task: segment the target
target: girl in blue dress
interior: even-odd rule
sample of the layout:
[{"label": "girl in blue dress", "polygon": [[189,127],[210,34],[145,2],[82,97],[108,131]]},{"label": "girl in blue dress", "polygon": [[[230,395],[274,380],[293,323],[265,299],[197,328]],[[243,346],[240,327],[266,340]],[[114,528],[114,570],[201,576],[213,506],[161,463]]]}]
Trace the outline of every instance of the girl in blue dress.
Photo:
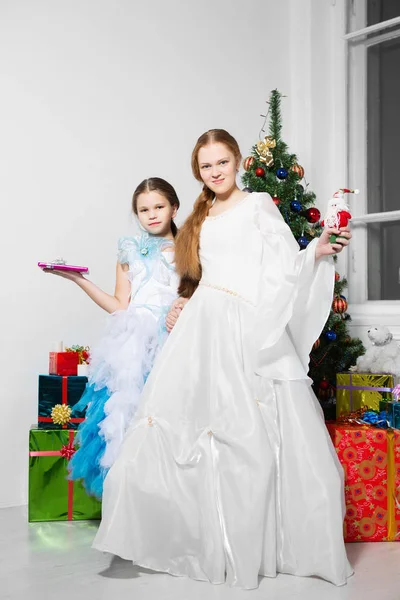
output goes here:
[{"label": "girl in blue dress", "polygon": [[74,413],[87,409],[85,421],[80,424],[76,438],[78,449],[69,463],[70,479],[82,479],[89,494],[101,498],[104,478],[115,459],[128,425],[135,413],[141,392],[156,356],[166,337],[165,320],[166,313],[177,296],[178,279],[174,267],[174,238],[178,230],[173,220],[179,207],[179,200],[173,187],[161,178],[150,178],[142,182],[133,193],[132,207],[143,231],[135,237],[124,237],[119,240],[115,295],[108,295],[80,273],[51,270],[52,273],[74,281],[97,304],[109,313],[106,333],[92,353],[87,387],[80,401],[74,408]]}]

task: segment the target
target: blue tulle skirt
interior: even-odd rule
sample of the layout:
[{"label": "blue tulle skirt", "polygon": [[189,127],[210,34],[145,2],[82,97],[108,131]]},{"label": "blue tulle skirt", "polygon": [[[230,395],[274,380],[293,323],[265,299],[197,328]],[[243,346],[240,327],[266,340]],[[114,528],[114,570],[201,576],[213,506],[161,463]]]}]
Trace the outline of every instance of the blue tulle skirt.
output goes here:
[{"label": "blue tulle skirt", "polygon": [[77,450],[69,464],[69,479],[82,479],[88,493],[101,499],[104,479],[117,456],[126,431],[136,411],[144,384],[153,365],[154,360],[166,337],[164,314],[160,317],[161,311],[154,312],[143,308],[131,307],[125,311],[119,311],[109,316],[106,334],[91,354],[91,362],[89,374],[89,382],[82,397],[73,410],[82,412],[87,406],[86,417],[79,427],[76,438]]},{"label": "blue tulle skirt", "polygon": [[111,395],[106,386],[98,390],[95,389],[95,384],[87,384],[86,389],[78,404],[74,406],[74,411],[83,411],[88,404],[85,421],[80,424],[75,441],[78,448],[69,463],[69,479],[82,479],[86,490],[89,494],[101,499],[103,490],[103,482],[109,468],[101,466],[101,460],[104,455],[106,447],[106,441],[99,428],[99,424],[104,420],[106,416],[104,407]]}]

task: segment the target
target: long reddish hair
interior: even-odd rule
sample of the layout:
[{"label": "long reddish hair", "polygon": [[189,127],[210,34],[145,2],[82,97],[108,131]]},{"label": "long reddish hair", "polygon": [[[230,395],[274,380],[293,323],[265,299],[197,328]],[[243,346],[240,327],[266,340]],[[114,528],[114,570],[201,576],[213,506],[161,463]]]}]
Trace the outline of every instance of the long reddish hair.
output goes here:
[{"label": "long reddish hair", "polygon": [[[171,206],[176,206],[179,210],[180,202],[173,186],[163,179],[157,177],[153,177],[144,180],[138,185],[133,194],[132,201],[132,209],[135,215],[138,215],[137,206],[137,201],[140,194],[154,191],[165,197]],[[178,229],[172,218],[171,220],[171,231],[174,237],[177,235]]]},{"label": "long reddish hair", "polygon": [[[175,263],[177,271],[180,276],[180,285],[177,292],[182,296],[191,297],[198,285],[201,278],[202,270],[199,255],[199,241],[201,228],[204,221],[212,204],[214,193],[204,184],[202,191],[196,200],[192,212],[179,230],[175,243]],[[237,141],[226,131],[222,129],[211,129],[200,136],[192,152],[191,163],[193,175],[198,181],[202,182],[198,160],[198,153],[201,148],[213,143],[223,143],[232,153],[239,164],[241,155]]]}]

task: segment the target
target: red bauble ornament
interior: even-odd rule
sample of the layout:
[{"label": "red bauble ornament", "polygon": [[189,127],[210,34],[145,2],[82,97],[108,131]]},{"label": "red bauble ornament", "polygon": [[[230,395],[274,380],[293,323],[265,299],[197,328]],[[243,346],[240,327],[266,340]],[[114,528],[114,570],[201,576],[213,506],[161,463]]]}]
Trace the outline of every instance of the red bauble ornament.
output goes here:
[{"label": "red bauble ornament", "polygon": [[309,223],[316,223],[320,220],[321,214],[319,210],[315,207],[309,207],[304,213],[304,214],[306,218]]},{"label": "red bauble ornament", "polygon": [[326,390],[319,389],[318,392],[318,398],[321,400],[328,400],[334,396],[334,392],[332,388],[329,388]]},{"label": "red bauble ornament", "polygon": [[280,198],[276,197],[272,197],[272,199],[275,204],[276,205],[278,206],[280,204],[281,200]]},{"label": "red bauble ornament", "polygon": [[320,382],[318,390],[318,396],[320,400],[327,400],[333,397],[334,393],[334,391],[328,380],[324,377]]},{"label": "red bauble ornament", "polygon": [[320,383],[319,385],[319,389],[324,391],[329,389],[329,383],[327,379],[323,378]]},{"label": "red bauble ornament", "polygon": [[243,167],[245,171],[249,171],[253,165],[255,161],[254,157],[250,156],[246,158],[245,158],[243,162]]},{"label": "red bauble ornament", "polygon": [[294,164],[291,168],[292,171],[296,173],[299,177],[301,180],[304,176],[304,169],[301,165],[297,164]]},{"label": "red bauble ornament", "polygon": [[332,308],[335,313],[341,314],[347,311],[348,305],[347,301],[344,299],[340,297],[335,297],[332,303]]},{"label": "red bauble ornament", "polygon": [[319,338],[314,342],[313,347],[314,351],[315,350],[319,348],[321,343],[320,338]]},{"label": "red bauble ornament", "polygon": [[337,272],[335,272],[335,280],[336,282],[340,281],[340,274]]},{"label": "red bauble ornament", "polygon": [[257,177],[261,177],[265,176],[265,171],[262,167],[258,167],[255,171],[255,173]]}]

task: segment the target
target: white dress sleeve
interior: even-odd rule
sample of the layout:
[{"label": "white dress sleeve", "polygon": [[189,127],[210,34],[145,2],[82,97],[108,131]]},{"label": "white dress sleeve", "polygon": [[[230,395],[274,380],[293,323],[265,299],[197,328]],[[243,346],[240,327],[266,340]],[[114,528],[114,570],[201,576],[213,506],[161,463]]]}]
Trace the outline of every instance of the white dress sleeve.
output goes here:
[{"label": "white dress sleeve", "polygon": [[332,257],[324,257],[315,262],[315,250],[318,240],[313,240],[305,250],[300,251],[291,231],[283,219],[280,212],[268,194],[258,194],[255,210],[255,223],[262,236],[263,250],[260,278],[258,305],[256,341],[258,349],[258,373],[263,376],[281,379],[294,379],[307,377],[309,356],[313,344],[320,334],[328,318],[333,298],[334,272]]}]

